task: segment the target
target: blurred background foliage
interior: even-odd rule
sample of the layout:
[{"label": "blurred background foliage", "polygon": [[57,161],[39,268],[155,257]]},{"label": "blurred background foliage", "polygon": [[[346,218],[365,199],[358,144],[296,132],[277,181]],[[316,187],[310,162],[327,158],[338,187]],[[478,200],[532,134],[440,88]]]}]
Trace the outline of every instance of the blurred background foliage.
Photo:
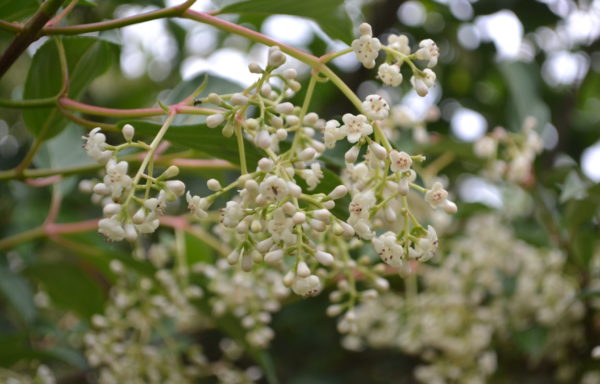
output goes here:
[{"label": "blurred background foliage", "polygon": [[[460,235],[462,222],[478,212],[495,211],[509,216],[517,236],[534,245],[561,249],[568,257],[568,269],[585,288],[599,235],[600,186],[600,2],[595,0],[472,0],[406,1],[396,0],[302,1],[272,0],[240,2],[222,0],[196,1],[195,10],[223,9],[223,17],[318,55],[346,47],[360,21],[368,21],[383,42],[387,33],[406,33],[413,44],[428,37],[440,46],[439,84],[428,98],[416,101],[406,83],[399,89],[383,89],[393,105],[404,101],[417,111],[438,102],[441,118],[427,126],[433,138],[428,144],[416,144],[405,131],[395,141],[400,148],[426,154],[432,158],[450,152],[455,160],[442,171],[452,182],[460,209],[454,234]],[[86,328],[91,314],[101,312],[114,277],[107,263],[113,258],[147,274],[149,266],[132,259],[126,246],[107,243],[95,233],[64,236],[58,242],[40,238],[0,252],[0,367],[23,369],[41,361],[55,368],[61,383],[85,383],[89,367],[74,341]],[[265,59],[265,49],[244,39],[189,20],[164,19],[98,34],[105,42],[74,40],[66,45],[72,67],[92,48],[103,51],[81,66],[81,86],[71,88],[71,97],[90,104],[115,108],[139,108],[177,101],[197,84],[204,73],[209,73],[208,91],[230,92],[247,83],[246,64]],[[284,383],[410,383],[417,358],[390,349],[350,352],[342,349],[334,320],[325,317],[326,293],[318,298],[291,303],[275,316],[273,327],[277,335],[269,351],[279,380]],[[496,186],[475,176],[483,164],[473,153],[472,142],[498,125],[515,132],[533,114],[546,149],[535,163],[535,178],[515,190]],[[4,238],[39,226],[46,217],[53,194],[61,194],[63,201],[57,222],[75,222],[97,217],[99,213],[76,188],[75,178],[50,187],[32,188],[19,181],[0,181],[0,236]],[[0,81],[0,98],[49,97],[61,86],[51,61],[31,59],[55,48],[43,37],[27,50]],[[36,132],[32,121],[48,118],[47,110],[27,111],[0,107],[0,170],[11,170],[24,158]],[[81,127],[65,120],[51,122],[57,136],[43,145],[33,164],[42,169],[80,165],[87,161],[80,148]],[[81,24],[132,15],[176,4],[172,1],[81,1],[65,21],[69,24]],[[513,375],[496,382],[553,383],[553,367],[520,363],[522,359],[544,339],[528,333],[507,353],[506,363]],[[362,97],[375,91],[374,72],[358,66],[352,54],[332,62],[341,77]],[[310,108],[323,117],[339,117],[353,108],[330,83],[320,84]],[[0,1],[0,20],[24,21],[39,7],[38,0]],[[232,178],[230,171],[201,172],[185,171],[185,180],[191,188],[205,193],[205,180],[211,177]],[[600,344],[600,316],[589,309],[584,323],[590,345]],[[39,287],[46,291],[59,313],[40,313],[34,294]],[[210,256],[206,246],[188,238],[189,255],[200,260]],[[226,158],[226,145],[212,151],[189,144],[198,156],[217,155]],[[1,30],[0,51],[6,49],[14,34]],[[198,117],[182,118],[176,124],[198,124]],[[589,360],[589,351],[576,352],[572,359]],[[582,291],[583,300],[591,300],[599,291]],[[306,79],[309,69],[291,61]],[[171,137],[176,147],[188,139]],[[139,127],[140,134],[151,134],[152,128]],[[597,362],[588,361],[587,366],[600,368]],[[120,120],[94,120],[124,124]],[[209,345],[212,339],[210,334],[203,336]],[[393,284],[402,287],[399,277]],[[294,100],[302,100],[303,91]]]}]

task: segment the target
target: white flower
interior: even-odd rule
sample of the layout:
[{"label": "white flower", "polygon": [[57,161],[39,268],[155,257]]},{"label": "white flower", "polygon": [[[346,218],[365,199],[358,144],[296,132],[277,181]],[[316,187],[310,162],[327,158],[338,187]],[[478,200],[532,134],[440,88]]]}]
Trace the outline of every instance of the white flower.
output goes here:
[{"label": "white flower", "polygon": [[403,263],[404,253],[403,247],[397,243],[396,238],[396,234],[390,231],[389,231],[376,238],[373,238],[372,243],[377,253],[383,262],[393,267],[401,267]]},{"label": "white flower", "polygon": [[325,124],[324,134],[324,138],[323,136],[325,146],[330,149],[335,147],[336,141],[343,139],[345,135],[343,130],[339,128],[339,122],[335,120],[330,120]]},{"label": "white flower", "polygon": [[113,200],[118,201],[120,198],[123,192],[130,188],[132,184],[132,179],[127,175],[128,165],[127,161],[121,161],[117,163],[114,159],[110,159],[106,165],[106,174],[103,181],[106,186],[110,189]]},{"label": "white flower", "polygon": [[430,190],[427,191],[425,195],[425,200],[434,208],[438,207],[442,207],[447,213],[451,214],[456,213],[457,208],[455,204],[447,199],[449,193],[445,190],[440,182],[435,182]]},{"label": "white flower", "polygon": [[285,180],[275,175],[271,175],[264,179],[259,186],[259,190],[261,195],[268,200],[273,201],[279,201],[287,197],[289,190],[288,185]]},{"label": "white flower", "polygon": [[104,163],[109,160],[112,155],[112,151],[104,149],[107,147],[106,140],[106,136],[100,132],[101,128],[97,127],[90,131],[88,135],[81,137],[85,140],[84,149],[89,157],[101,163]]},{"label": "white flower", "polygon": [[292,218],[286,216],[282,209],[280,208],[274,211],[272,218],[268,221],[267,226],[268,232],[272,237],[273,241],[282,241],[287,244],[293,244],[296,240],[296,236],[292,232],[294,224]]},{"label": "white flower", "polygon": [[418,74],[412,77],[411,78],[411,83],[418,95],[423,97],[427,95],[430,88],[435,84],[436,76],[434,72],[428,68],[422,71],[422,75]]},{"label": "white flower", "polygon": [[403,77],[400,72],[400,68],[396,65],[392,65],[384,63],[379,66],[378,71],[378,76],[381,81],[386,85],[391,86],[398,86],[402,83]]},{"label": "white flower", "polygon": [[378,39],[372,37],[372,30],[370,25],[366,23],[360,24],[360,30],[361,36],[352,42],[352,47],[358,60],[367,68],[373,68],[375,65],[375,61],[381,48],[381,44]]},{"label": "white flower", "polygon": [[300,278],[302,277],[297,277],[292,285],[292,289],[296,294],[304,297],[308,297],[313,296],[319,293],[321,289],[321,283],[319,277],[315,275],[309,275],[308,277]]},{"label": "white flower", "polygon": [[319,163],[317,162],[313,162],[310,169],[301,170],[300,174],[304,179],[309,187],[308,190],[314,190],[319,183],[323,177],[323,172]]},{"label": "white flower", "polygon": [[103,235],[109,240],[114,241],[122,241],[125,237],[125,231],[121,223],[118,219],[117,215],[110,218],[105,218],[100,220],[98,224],[99,228],[98,231]]},{"label": "white flower", "polygon": [[412,164],[412,160],[411,156],[407,153],[403,151],[399,152],[393,149],[390,153],[390,158],[391,162],[390,167],[393,172],[404,172],[410,169]]},{"label": "white flower", "polygon": [[236,227],[245,215],[243,207],[241,204],[235,201],[228,201],[225,208],[223,208],[222,213],[222,224],[226,227],[232,228]]},{"label": "white flower", "polygon": [[438,60],[439,54],[439,50],[437,46],[434,41],[430,39],[425,39],[427,40],[422,40],[419,44],[420,49],[415,52],[415,57],[420,60],[429,60],[428,64],[427,64],[430,68],[436,65]]},{"label": "white flower", "polygon": [[388,38],[388,47],[404,55],[409,55],[411,50],[410,50],[408,37],[405,35],[399,35],[391,34]]},{"label": "white flower", "polygon": [[483,158],[488,158],[492,157],[496,154],[498,141],[496,139],[490,136],[484,136],[477,141],[474,145],[474,151],[477,156]]},{"label": "white flower", "polygon": [[432,226],[428,226],[427,237],[421,238],[417,241],[414,249],[410,248],[409,253],[410,257],[418,260],[422,262],[428,261],[436,254],[437,250],[439,244],[437,234],[435,230]]},{"label": "white flower", "polygon": [[188,208],[197,218],[202,219],[208,216],[206,210],[208,208],[209,204],[208,200],[199,196],[195,195],[194,196],[188,191],[186,195],[186,200],[188,204]]},{"label": "white flower", "polygon": [[382,96],[374,94],[366,97],[365,101],[363,101],[362,105],[366,115],[373,120],[379,120],[384,119],[388,116],[390,108],[388,104]]},{"label": "white flower", "polygon": [[366,136],[370,135],[374,131],[371,125],[367,123],[367,117],[361,114],[355,116],[348,113],[343,115],[342,119],[344,123],[341,128],[350,143],[355,143],[360,140],[362,136]]},{"label": "white flower", "polygon": [[141,217],[138,223],[135,223],[135,227],[139,233],[146,234],[155,232],[158,227],[160,222],[155,211],[150,211],[148,214]]},{"label": "white flower", "polygon": [[376,201],[375,195],[372,190],[366,190],[368,191],[361,192],[354,195],[351,202],[349,206],[350,215],[353,216],[363,218],[369,218],[369,210],[375,205]]}]

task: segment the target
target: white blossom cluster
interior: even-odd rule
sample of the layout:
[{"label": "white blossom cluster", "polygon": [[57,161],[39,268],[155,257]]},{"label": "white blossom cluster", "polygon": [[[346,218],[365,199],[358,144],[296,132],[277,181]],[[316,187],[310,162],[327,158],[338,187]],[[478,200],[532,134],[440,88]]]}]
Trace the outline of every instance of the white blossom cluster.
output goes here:
[{"label": "white blossom cluster", "polygon": [[471,219],[464,237],[449,245],[451,252],[438,266],[423,266],[419,272],[422,286],[420,292],[413,295],[385,294],[379,300],[365,302],[355,309],[354,314],[357,333],[345,337],[344,344],[347,348],[359,349],[366,345],[373,347],[396,347],[409,354],[416,354],[426,363],[415,370],[415,377],[423,383],[485,383],[496,370],[497,363],[496,348],[515,341],[520,333],[537,329],[547,335],[540,346],[540,353],[536,356],[529,356],[532,362],[542,358],[557,362],[568,361],[571,349],[583,341],[582,327],[578,324],[583,316],[583,306],[577,297],[577,283],[564,272],[564,255],[556,251],[543,251],[518,240],[496,217],[483,216]]},{"label": "white blossom cluster", "polygon": [[[252,63],[249,71],[260,75],[259,80],[245,91],[228,95],[209,94],[207,101],[224,109],[206,119],[208,128],[222,127],[224,136],[241,133],[265,153],[255,169],[243,174],[232,183],[224,187],[216,180],[209,180],[208,188],[215,193],[204,197],[188,193],[187,198],[191,212],[200,220],[208,219],[207,211],[216,199],[237,189],[237,193],[222,209],[220,238],[227,238],[234,249],[226,258],[231,265],[238,265],[245,271],[255,271],[263,263],[283,274],[283,284],[300,296],[313,296],[322,290],[323,280],[335,275],[351,275],[357,263],[350,258],[346,243],[352,239],[371,240],[383,263],[399,268],[408,260],[427,261],[434,255],[438,244],[437,234],[433,226],[423,227],[410,211],[407,198],[411,190],[421,193],[430,205],[451,214],[456,212],[456,207],[441,184],[435,183],[428,189],[416,184],[417,174],[412,165],[423,161],[424,157],[393,149],[385,137],[377,136],[378,124],[389,117],[390,106],[382,96],[374,94],[366,97],[358,114],[345,113],[340,120],[322,120],[318,115],[284,100],[290,93],[297,90],[293,84],[295,73],[288,70],[279,73],[273,72],[286,59],[277,48],[270,48],[267,68]],[[353,146],[344,154],[346,166],[342,183],[327,190],[318,189],[325,176],[324,162],[321,158],[326,150],[335,147],[338,141],[346,141]],[[336,207],[349,193],[348,217],[344,217]],[[365,161],[356,163],[363,151]],[[402,207],[398,214],[394,208],[398,203]],[[352,294],[352,302],[361,295]]]},{"label": "white blossom cluster", "polygon": [[493,179],[497,179],[504,178],[511,182],[523,184],[530,184],[533,173],[532,168],[533,163],[537,155],[543,151],[543,142],[541,138],[534,128],[537,123],[535,118],[529,117],[524,122],[521,132],[514,133],[506,131],[503,127],[496,127],[492,132],[484,136],[474,143],[474,151],[477,156],[486,160],[486,175]]},{"label": "white blossom cluster", "polygon": [[141,380],[146,383],[195,383],[201,378],[214,376],[220,383],[251,383],[261,377],[260,371],[255,366],[245,371],[233,366],[233,353],[223,348],[223,360],[209,361],[199,344],[182,343],[177,337],[177,331],[200,331],[214,327],[209,319],[200,313],[197,305],[204,295],[203,290],[190,282],[191,276],[187,269],[168,267],[170,256],[165,248],[155,244],[146,255],[156,269],[154,276],[147,276],[116,261],[111,262],[111,269],[117,273],[117,280],[111,291],[110,299],[104,314],[92,316],[93,329],[84,336],[87,360],[97,370],[98,384],[132,383]]},{"label": "white blossom cluster", "polygon": [[281,301],[289,295],[289,289],[283,285],[281,274],[271,269],[260,269],[251,274],[232,267],[224,260],[220,260],[215,264],[199,263],[193,266],[194,271],[206,277],[207,282],[206,287],[210,296],[209,303],[212,314],[216,317],[217,321],[224,316],[233,315],[247,332],[246,341],[254,347],[263,348],[267,347],[274,336],[273,330],[268,326],[271,321],[271,314],[281,309]]},{"label": "white blossom cluster", "polygon": [[[378,77],[385,85],[396,87],[402,83],[403,77],[401,70],[402,66],[405,62],[412,70],[411,84],[419,96],[426,96],[435,83],[436,74],[430,69],[438,63],[439,49],[433,40],[427,39],[420,41],[417,50],[412,53],[407,35],[389,35],[387,45],[382,45],[379,39],[373,36],[371,26],[365,22],[359,26],[360,37],[352,42],[352,48],[358,60],[367,68],[375,68],[376,60],[381,50],[385,51],[387,55],[384,63],[380,64],[377,71]],[[414,64],[412,60],[427,61],[426,68],[421,70]]]},{"label": "white blossom cluster", "polygon": [[[80,183],[80,190],[92,193],[92,201],[103,206],[104,218],[99,221],[99,232],[110,241],[135,241],[140,234],[152,233],[159,227],[159,218],[164,212],[167,202],[175,200],[185,193],[185,184],[179,180],[169,180],[178,175],[179,169],[175,166],[171,166],[156,178],[141,168],[133,179],[129,174],[129,163],[123,160],[119,161],[117,157],[120,151],[131,147],[149,150],[149,146],[142,142],[132,142],[134,134],[134,128],[127,123],[122,130],[126,143],[117,146],[107,145],[105,136],[98,127],[90,131],[88,135],[83,137],[85,142],[84,148],[90,157],[105,165],[103,181],[95,183],[86,179]],[[143,179],[143,184],[138,182]]]},{"label": "white blossom cluster", "polygon": [[4,384],[56,384],[57,382],[55,377],[51,370],[45,365],[39,365],[36,372],[34,376],[32,377],[8,370],[0,369],[0,382]]}]

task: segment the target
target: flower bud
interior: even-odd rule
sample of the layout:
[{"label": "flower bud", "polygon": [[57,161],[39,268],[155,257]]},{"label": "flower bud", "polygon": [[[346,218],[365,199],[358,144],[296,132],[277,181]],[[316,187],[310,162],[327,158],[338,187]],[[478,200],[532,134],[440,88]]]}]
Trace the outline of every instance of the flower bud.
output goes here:
[{"label": "flower bud", "polygon": [[217,105],[221,105],[223,102],[222,98],[219,95],[215,93],[210,93],[208,96],[208,101],[213,104]]},{"label": "flower bud", "polygon": [[257,134],[255,139],[257,146],[258,146],[263,149],[268,149],[271,145],[271,138],[269,134],[266,130],[260,130]]},{"label": "flower bud", "polygon": [[322,251],[317,251],[315,254],[315,259],[316,257],[317,261],[323,265],[328,266],[332,265],[334,262],[334,257],[330,253]]},{"label": "flower bud", "polygon": [[171,165],[165,171],[162,176],[165,178],[171,178],[177,176],[179,173],[179,169],[177,166],[173,165]]},{"label": "flower bud", "polygon": [[299,160],[304,161],[309,161],[313,159],[316,154],[315,148],[309,147],[301,151],[298,155]]},{"label": "flower bud", "polygon": [[255,62],[251,62],[248,66],[250,72],[252,73],[259,74],[263,73],[263,70],[259,64]]},{"label": "flower bud", "polygon": [[268,264],[272,265],[276,264],[282,260],[283,258],[284,253],[282,249],[277,249],[267,253],[264,258],[264,261]]},{"label": "flower bud", "polygon": [[283,72],[283,76],[287,79],[291,80],[296,78],[297,76],[297,71],[293,68],[288,68]]},{"label": "flower bud", "polygon": [[278,128],[275,134],[278,140],[281,141],[285,140],[286,139],[288,134],[286,130],[282,128]]},{"label": "flower bud", "polygon": [[306,217],[305,213],[301,212],[297,212],[293,215],[292,219],[294,223],[294,224],[299,225],[297,224],[302,224],[306,221]]},{"label": "flower bud", "polygon": [[237,263],[239,259],[240,255],[240,254],[237,250],[233,250],[227,257],[227,262],[231,265],[233,265]]},{"label": "flower bud", "polygon": [[209,179],[207,182],[207,188],[211,191],[215,192],[218,191],[222,189],[222,187],[219,181],[215,179]]},{"label": "flower bud", "polygon": [[121,209],[121,205],[119,204],[114,203],[110,203],[106,205],[105,205],[103,209],[103,214],[106,216],[112,216],[119,213]]},{"label": "flower bud", "polygon": [[258,163],[258,165],[259,169],[265,172],[269,172],[273,167],[274,166],[274,162],[271,159],[267,158],[261,158]]},{"label": "flower bud", "polygon": [[129,124],[125,124],[122,128],[122,133],[125,140],[129,142],[133,139],[135,132],[135,130],[133,126]]},{"label": "flower bud", "polygon": [[387,150],[381,145],[375,142],[370,143],[370,148],[374,155],[380,160],[385,160],[387,156]]},{"label": "flower bud", "polygon": [[286,59],[285,55],[281,52],[280,48],[276,46],[274,46],[269,49],[268,64],[268,65],[276,68],[280,66],[285,63]]},{"label": "flower bud", "polygon": [[214,128],[218,126],[224,121],[225,117],[223,113],[219,113],[208,116],[206,119],[206,123],[207,127],[212,128]]},{"label": "flower bud", "polygon": [[296,275],[300,277],[307,277],[311,275],[311,273],[310,269],[307,264],[303,261],[301,261],[300,263],[299,261],[296,271]]},{"label": "flower bud", "polygon": [[346,186],[344,185],[338,185],[338,186],[334,188],[335,189],[331,191],[328,196],[332,199],[334,200],[342,198],[347,194],[348,190]]},{"label": "flower bud", "polygon": [[359,147],[357,146],[352,146],[345,154],[345,161],[348,163],[353,163],[357,160],[359,152]]},{"label": "flower bud", "polygon": [[284,102],[284,103],[277,104],[275,107],[275,111],[281,114],[283,114],[287,115],[292,114],[294,109],[294,105],[292,103],[288,102]]},{"label": "flower bud", "polygon": [[248,98],[244,95],[241,93],[234,93],[231,98],[232,105],[233,104],[239,106],[243,106],[248,104]]},{"label": "flower bud", "polygon": [[170,191],[178,197],[183,195],[185,192],[185,185],[182,181],[178,180],[171,180],[166,182],[166,186],[169,191]]}]

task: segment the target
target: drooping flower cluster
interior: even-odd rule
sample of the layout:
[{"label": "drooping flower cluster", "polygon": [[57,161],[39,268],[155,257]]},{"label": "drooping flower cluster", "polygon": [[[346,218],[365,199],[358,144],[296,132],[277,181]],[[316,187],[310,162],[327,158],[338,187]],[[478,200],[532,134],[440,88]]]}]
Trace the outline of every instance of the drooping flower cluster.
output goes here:
[{"label": "drooping flower cluster", "polygon": [[543,149],[543,142],[539,134],[535,131],[536,121],[534,117],[529,117],[524,122],[521,132],[514,133],[506,131],[503,127],[496,127],[492,132],[479,139],[474,145],[474,151],[477,156],[486,160],[486,176],[495,179],[504,178],[509,181],[517,183],[526,184],[531,183],[532,171],[532,166],[536,157]]},{"label": "drooping flower cluster", "polygon": [[149,259],[157,271],[152,275],[144,276],[141,272],[128,268],[118,261],[113,261],[110,266],[117,275],[117,281],[112,289],[109,302],[103,314],[97,314],[92,317],[93,329],[85,335],[86,357],[98,374],[98,383],[105,384],[135,382],[142,378],[148,383],[193,383],[203,378],[214,377],[220,383],[252,383],[261,378],[260,368],[252,367],[244,371],[232,364],[242,355],[242,349],[231,339],[222,339],[221,346],[223,354],[221,360],[211,361],[204,353],[200,345],[182,342],[169,328],[174,326],[176,330],[189,330],[202,331],[213,327],[209,319],[200,313],[200,303],[204,295],[202,288],[189,282],[193,277],[185,267],[169,268],[171,257],[163,246],[155,245],[147,252],[138,252],[138,256]]},{"label": "drooping flower cluster", "polygon": [[[129,163],[123,160],[119,161],[117,157],[120,151],[131,147],[151,150],[150,146],[142,142],[132,142],[134,134],[134,128],[127,123],[122,130],[126,143],[116,146],[108,145],[104,134],[100,132],[100,128],[93,129],[88,135],[83,137],[85,141],[84,148],[89,156],[105,165],[103,178],[101,182],[94,183],[85,179],[79,186],[83,191],[92,193],[92,201],[99,203],[103,206],[104,218],[99,221],[99,232],[110,241],[119,241],[124,240],[135,241],[140,234],[146,234],[154,232],[159,227],[159,216],[163,214],[168,202],[173,201],[178,197],[183,195],[185,191],[185,184],[178,180],[169,180],[179,174],[179,169],[175,166],[169,167],[158,177],[145,173],[145,169],[140,168],[133,179],[129,174]],[[137,184],[143,179],[145,180],[144,186]],[[151,198],[152,192],[156,194]]]},{"label": "drooping flower cluster", "polygon": [[[403,80],[401,69],[405,62],[412,70],[411,84],[419,96],[426,96],[435,83],[436,77],[435,73],[430,69],[437,64],[439,56],[439,49],[433,40],[427,39],[420,41],[418,49],[412,53],[407,35],[389,35],[387,45],[382,45],[378,39],[372,36],[372,27],[368,24],[363,22],[360,26],[360,37],[352,42],[352,48],[358,60],[367,68],[373,68],[380,49],[387,53],[385,62],[378,67],[377,73],[380,80],[386,85],[395,87],[400,85]],[[414,64],[412,60],[426,61],[427,68],[421,70]]]},{"label": "drooping flower cluster", "polygon": [[388,292],[375,301],[366,301],[354,310],[355,334],[346,337],[343,343],[349,349],[359,349],[366,345],[377,348],[396,347],[407,353],[419,355],[426,364],[417,368],[414,375],[423,383],[440,382],[464,382],[485,383],[496,370],[496,344],[511,343],[521,335],[534,329],[541,329],[546,334],[538,353],[528,356],[534,362],[541,358],[556,362],[567,361],[572,347],[582,342],[581,327],[577,326],[583,315],[583,305],[577,298],[577,283],[566,274],[564,268],[565,256],[556,251],[544,251],[531,246],[517,239],[498,218],[489,216],[471,218],[464,237],[450,244],[451,253],[439,265],[420,268],[419,275],[422,281],[422,291],[405,297]]}]

